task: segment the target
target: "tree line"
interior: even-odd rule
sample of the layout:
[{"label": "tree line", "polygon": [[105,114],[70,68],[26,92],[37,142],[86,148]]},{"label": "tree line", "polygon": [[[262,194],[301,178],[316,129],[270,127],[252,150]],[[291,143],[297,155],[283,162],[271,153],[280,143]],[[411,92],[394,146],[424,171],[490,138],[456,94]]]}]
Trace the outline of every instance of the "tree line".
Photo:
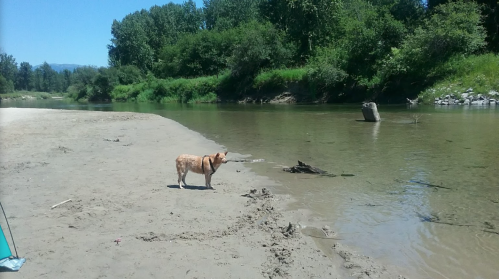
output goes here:
[{"label": "tree line", "polygon": [[[288,82],[299,82],[316,98],[326,96],[328,101],[344,101],[374,99],[403,99],[411,97],[453,71],[446,63],[452,60],[499,51],[499,8],[496,0],[430,0],[426,2],[415,0],[203,0],[203,7],[198,7],[190,0],[180,4],[168,4],[134,12],[119,20],[114,20],[111,29],[112,39],[108,46],[109,68],[92,69],[88,68],[70,73],[51,74],[49,69],[34,70],[31,86],[37,90],[67,90],[76,98],[101,99],[116,99],[116,95],[137,97],[139,93],[130,93],[138,88],[147,94],[146,99],[159,101],[158,96],[169,96],[165,88],[176,88],[167,82],[180,79],[192,79],[199,83],[202,77],[213,77],[199,94],[209,94],[228,99],[237,99],[246,94],[260,94],[263,88],[276,88]],[[26,73],[29,65],[22,62],[16,77],[2,68],[0,82],[16,89],[29,89]],[[290,69],[301,69],[300,74],[291,78],[287,76]],[[271,77],[266,84],[261,82],[263,76]],[[177,101],[186,99],[178,96]]]},{"label": "tree line", "polygon": [[109,95],[114,86],[119,84],[126,85],[141,81],[144,77],[143,73],[134,66],[110,67],[99,67],[84,66],[76,68],[72,71],[65,69],[60,72],[55,71],[47,62],[33,70],[33,66],[27,62],[23,62],[18,65],[13,56],[5,53],[0,53],[0,93],[8,93],[16,91],[30,91],[54,93],[54,92],[65,93],[69,93],[70,97],[77,99],[85,98],[92,101],[103,100],[109,99]]}]

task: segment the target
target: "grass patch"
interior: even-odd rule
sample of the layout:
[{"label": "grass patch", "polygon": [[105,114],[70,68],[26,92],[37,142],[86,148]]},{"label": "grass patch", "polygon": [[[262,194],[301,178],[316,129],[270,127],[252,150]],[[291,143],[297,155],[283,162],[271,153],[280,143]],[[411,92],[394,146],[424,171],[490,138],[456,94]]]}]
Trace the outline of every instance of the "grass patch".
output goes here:
[{"label": "grass patch", "polygon": [[483,55],[475,55],[467,57],[455,57],[439,67],[434,71],[440,74],[444,73],[446,77],[437,82],[431,87],[422,92],[418,97],[425,103],[432,103],[436,97],[454,94],[459,97],[463,93],[471,88],[475,94],[489,95],[490,92],[499,91],[499,55],[491,54],[485,54]]},{"label": "grass patch", "polygon": [[292,82],[301,82],[306,78],[308,69],[306,68],[296,68],[294,69],[285,69],[273,70],[265,72],[261,72],[254,80],[253,87],[257,89],[272,89],[281,88]]}]

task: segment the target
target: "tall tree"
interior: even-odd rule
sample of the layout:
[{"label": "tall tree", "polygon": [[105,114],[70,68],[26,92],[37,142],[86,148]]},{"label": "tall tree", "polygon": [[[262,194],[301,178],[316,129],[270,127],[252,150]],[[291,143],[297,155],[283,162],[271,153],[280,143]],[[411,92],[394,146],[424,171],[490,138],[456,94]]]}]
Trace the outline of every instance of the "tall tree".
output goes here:
[{"label": "tall tree", "polygon": [[17,81],[16,85],[17,89],[25,90],[29,90],[32,88],[33,84],[33,73],[32,66],[27,62],[21,62],[17,77]]},{"label": "tall tree", "polygon": [[42,86],[43,88],[43,77],[41,68],[38,68],[34,70],[33,75],[33,86],[34,90],[39,92],[43,91]]},{"label": "tall tree", "polygon": [[0,53],[0,74],[7,80],[13,82],[16,80],[17,70],[18,72],[17,65],[17,64],[14,57],[5,53]]},{"label": "tall tree", "polygon": [[157,61],[161,49],[166,46],[171,45],[176,43],[181,35],[185,33],[195,33],[202,29],[203,23],[202,9],[197,8],[194,1],[190,0],[181,5],[171,3],[161,6],[153,6],[149,11],[143,10],[128,15],[120,21],[115,20],[112,25],[111,30],[113,37],[109,46],[108,44],[109,58],[109,64],[112,66],[118,66],[133,65],[141,69],[144,73],[152,69],[153,63]]},{"label": "tall tree", "polygon": [[292,39],[298,42],[300,47],[300,52],[306,57],[318,46],[324,45],[330,42],[336,31],[338,22],[338,13],[341,6],[339,0],[265,0],[261,5],[261,10],[263,15],[280,29],[285,31],[290,35]]},{"label": "tall tree", "polygon": [[45,61],[41,67],[40,66],[42,77],[42,81],[41,88],[43,92],[55,92],[60,91],[59,81],[58,81],[57,77],[58,75],[56,71],[52,69],[52,67],[46,62]]},{"label": "tall tree", "polygon": [[63,92],[67,92],[68,87],[72,84],[72,73],[68,69],[64,69],[62,73],[58,74],[61,76],[61,80],[62,88],[61,88]]},{"label": "tall tree", "polygon": [[244,23],[246,23],[252,20],[257,20],[259,16],[259,5],[263,0],[203,0],[206,25],[206,29],[211,30],[215,29],[224,30],[234,28]]},{"label": "tall tree", "polygon": [[455,1],[451,0],[427,0],[427,6],[430,11],[434,11],[437,6],[444,4],[454,2],[471,2],[475,3],[479,5],[482,18],[482,22],[481,24],[486,32],[486,40],[488,44],[487,46],[491,51],[499,52],[499,2],[496,0],[471,0],[473,1],[459,0]]},{"label": "tall tree", "polygon": [[148,44],[148,38],[146,30],[147,11],[143,10],[130,15],[129,15],[121,22],[114,20],[111,32],[114,38],[111,40],[112,44],[108,46],[109,51],[110,66],[133,65],[144,71],[152,68],[153,56],[153,50]]}]

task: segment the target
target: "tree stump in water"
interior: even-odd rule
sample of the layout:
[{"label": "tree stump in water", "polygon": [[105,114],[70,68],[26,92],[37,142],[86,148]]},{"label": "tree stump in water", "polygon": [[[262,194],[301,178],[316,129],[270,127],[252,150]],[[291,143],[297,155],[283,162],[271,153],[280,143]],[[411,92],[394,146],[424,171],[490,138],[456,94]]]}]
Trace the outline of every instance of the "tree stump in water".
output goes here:
[{"label": "tree stump in water", "polygon": [[370,122],[379,122],[380,120],[380,116],[378,112],[376,104],[374,102],[370,102],[368,103],[364,103],[362,107],[362,111],[365,121]]}]

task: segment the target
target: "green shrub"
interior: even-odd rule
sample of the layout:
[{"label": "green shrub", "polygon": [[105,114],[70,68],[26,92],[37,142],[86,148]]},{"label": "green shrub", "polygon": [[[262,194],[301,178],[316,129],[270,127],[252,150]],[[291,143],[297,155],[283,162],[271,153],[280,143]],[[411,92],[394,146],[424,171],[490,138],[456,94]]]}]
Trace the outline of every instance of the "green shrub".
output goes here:
[{"label": "green shrub", "polygon": [[217,100],[216,92],[221,81],[214,76],[191,79],[158,79],[150,78],[148,81],[136,84],[128,85],[119,85],[115,87],[111,94],[113,100],[118,101],[158,102],[164,103],[179,102],[187,103],[190,102],[211,102]]}]

